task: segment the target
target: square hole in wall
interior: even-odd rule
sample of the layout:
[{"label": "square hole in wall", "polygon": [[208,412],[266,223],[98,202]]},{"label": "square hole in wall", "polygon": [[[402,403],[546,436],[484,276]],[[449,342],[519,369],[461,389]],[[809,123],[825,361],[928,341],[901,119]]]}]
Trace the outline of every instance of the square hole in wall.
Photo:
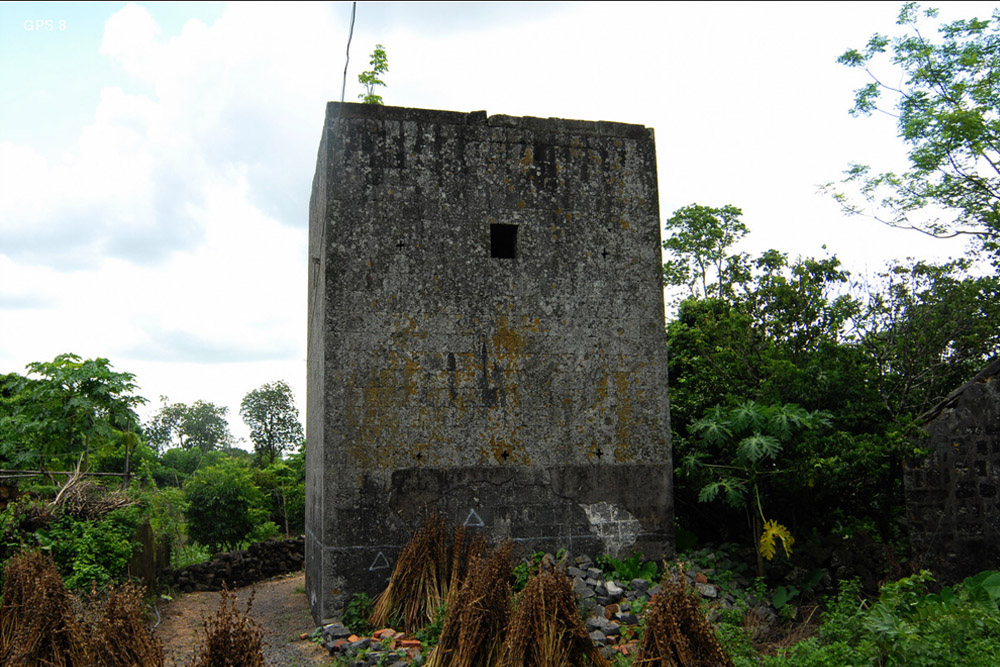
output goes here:
[{"label": "square hole in wall", "polygon": [[509,224],[490,224],[490,235],[491,257],[498,258],[516,258],[517,234],[518,226]]}]

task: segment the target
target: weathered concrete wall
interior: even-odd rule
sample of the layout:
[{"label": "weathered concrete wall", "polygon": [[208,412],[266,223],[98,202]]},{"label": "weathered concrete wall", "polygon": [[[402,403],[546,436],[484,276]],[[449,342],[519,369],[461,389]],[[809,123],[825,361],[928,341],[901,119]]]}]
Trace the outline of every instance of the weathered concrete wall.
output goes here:
[{"label": "weathered concrete wall", "polygon": [[1000,360],[996,360],[971,382],[958,390],[928,415],[927,440],[916,444],[931,451],[930,457],[920,463],[907,466],[905,477],[908,528],[914,556],[920,565],[931,569],[943,580],[956,581],[982,570],[1000,568]]},{"label": "weathered concrete wall", "polygon": [[424,507],[499,538],[510,537],[528,550],[568,548],[574,553],[628,553],[633,546],[652,558],[672,551],[672,481],[656,167],[652,131],[642,126],[329,103],[318,159],[310,211],[310,274],[306,548],[307,586],[316,619],[333,614],[352,591],[378,591]]}]

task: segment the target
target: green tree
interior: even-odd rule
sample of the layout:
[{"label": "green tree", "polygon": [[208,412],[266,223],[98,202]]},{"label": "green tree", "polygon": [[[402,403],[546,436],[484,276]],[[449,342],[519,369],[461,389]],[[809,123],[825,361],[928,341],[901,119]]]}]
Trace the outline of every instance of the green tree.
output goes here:
[{"label": "green tree", "polygon": [[365,88],[366,93],[357,95],[366,104],[384,105],[383,98],[374,92],[378,86],[385,87],[385,83],[380,77],[389,71],[386,53],[382,44],[377,44],[373,52],[370,57],[370,65],[372,69],[365,71],[358,76],[358,80]]},{"label": "green tree", "polygon": [[921,415],[978,372],[1000,352],[1000,329],[995,325],[1000,318],[1000,277],[969,275],[970,261],[960,260],[940,264],[912,261],[905,263],[894,263],[878,275],[872,284],[865,285],[866,300],[855,321],[859,345],[876,366],[875,385],[887,414],[897,421]]},{"label": "green tree", "polygon": [[748,230],[739,218],[742,214],[741,209],[728,205],[718,208],[693,204],[677,210],[664,224],[669,237],[662,244],[672,257],[663,263],[663,278],[665,286],[687,287],[691,296],[707,297],[714,277],[716,296],[721,296],[724,288],[727,265],[739,256],[729,255],[730,248],[747,234]]},{"label": "green tree", "polygon": [[[132,433],[138,430],[138,418],[134,409],[146,401],[133,393],[138,388],[131,373],[114,371],[109,361],[103,358],[85,360],[75,354],[62,354],[50,362],[33,362],[27,366],[28,376],[16,379],[10,375],[5,377],[0,417],[0,435],[18,442],[2,448],[23,463],[28,457],[36,457],[43,470],[49,459],[67,465],[70,459],[81,457],[86,468],[93,444],[119,440],[122,433]],[[138,441],[129,437],[126,443],[133,446]],[[13,451],[20,450],[20,457]]]},{"label": "green tree", "polygon": [[287,538],[294,532],[298,533],[304,529],[304,475],[283,461],[277,461],[262,469],[257,470],[254,476],[257,485],[265,496],[270,520],[282,528]]},{"label": "green tree", "polygon": [[263,386],[247,393],[241,402],[240,415],[250,430],[250,438],[260,461],[267,459],[269,464],[274,464],[276,457],[282,452],[294,449],[303,440],[303,431],[294,402],[294,396],[289,386],[283,380],[261,385]]},{"label": "green tree", "polygon": [[168,398],[163,395],[161,408],[145,426],[145,432],[150,443],[158,450],[165,449],[174,444],[183,449],[191,449],[196,448],[206,452],[230,446],[233,441],[226,417],[229,408],[200,400],[189,405],[182,403],[170,403]]},{"label": "green tree", "polygon": [[184,487],[185,500],[189,503],[187,511],[189,536],[201,544],[208,546],[215,551],[236,549],[252,533],[255,527],[266,519],[261,492],[255,484],[249,470],[226,458],[217,464],[197,470]]},{"label": "green tree", "polygon": [[[875,33],[863,50],[848,49],[837,61],[850,67],[864,67],[871,81],[857,91],[852,115],[870,115],[874,110],[883,111],[897,117],[898,135],[908,147],[909,168],[904,173],[873,172],[868,165],[851,164],[844,182],[858,185],[864,206],[841,192],[834,193],[847,211],[854,214],[869,213],[890,226],[917,230],[936,237],[966,236],[1000,264],[1000,50],[1000,10],[995,10],[991,19],[960,20],[937,26],[938,38],[926,35],[921,24],[936,19],[938,11],[910,2],[903,5],[897,22],[906,32],[892,38]],[[887,59],[894,69],[883,72],[877,68]]]}]

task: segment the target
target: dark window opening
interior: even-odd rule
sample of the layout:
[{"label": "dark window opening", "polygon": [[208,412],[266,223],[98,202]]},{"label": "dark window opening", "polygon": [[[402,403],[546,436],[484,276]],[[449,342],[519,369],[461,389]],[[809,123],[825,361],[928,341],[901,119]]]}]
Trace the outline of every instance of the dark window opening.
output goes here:
[{"label": "dark window opening", "polygon": [[502,224],[490,224],[491,257],[498,258],[516,258],[517,233],[518,225]]}]

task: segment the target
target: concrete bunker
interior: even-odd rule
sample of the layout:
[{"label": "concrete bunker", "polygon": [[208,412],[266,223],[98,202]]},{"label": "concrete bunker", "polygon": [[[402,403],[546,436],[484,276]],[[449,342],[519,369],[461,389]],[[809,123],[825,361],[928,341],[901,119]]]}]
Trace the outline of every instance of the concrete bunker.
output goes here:
[{"label": "concrete bunker", "polygon": [[672,473],[655,150],[652,130],[636,125],[329,103],[319,151],[310,207],[307,441],[306,574],[312,614],[318,621],[338,611],[352,592],[381,590],[403,544],[426,509],[498,539],[511,538],[520,549],[627,555],[634,548],[654,559],[673,551]]},{"label": "concrete bunker", "polygon": [[913,555],[919,564],[932,570],[941,580],[952,582],[960,580],[969,574],[1000,566],[1000,358],[994,360],[972,380],[957,389],[921,418],[928,438],[915,444],[930,451],[927,458],[917,463],[908,464],[904,472],[907,520]]}]

